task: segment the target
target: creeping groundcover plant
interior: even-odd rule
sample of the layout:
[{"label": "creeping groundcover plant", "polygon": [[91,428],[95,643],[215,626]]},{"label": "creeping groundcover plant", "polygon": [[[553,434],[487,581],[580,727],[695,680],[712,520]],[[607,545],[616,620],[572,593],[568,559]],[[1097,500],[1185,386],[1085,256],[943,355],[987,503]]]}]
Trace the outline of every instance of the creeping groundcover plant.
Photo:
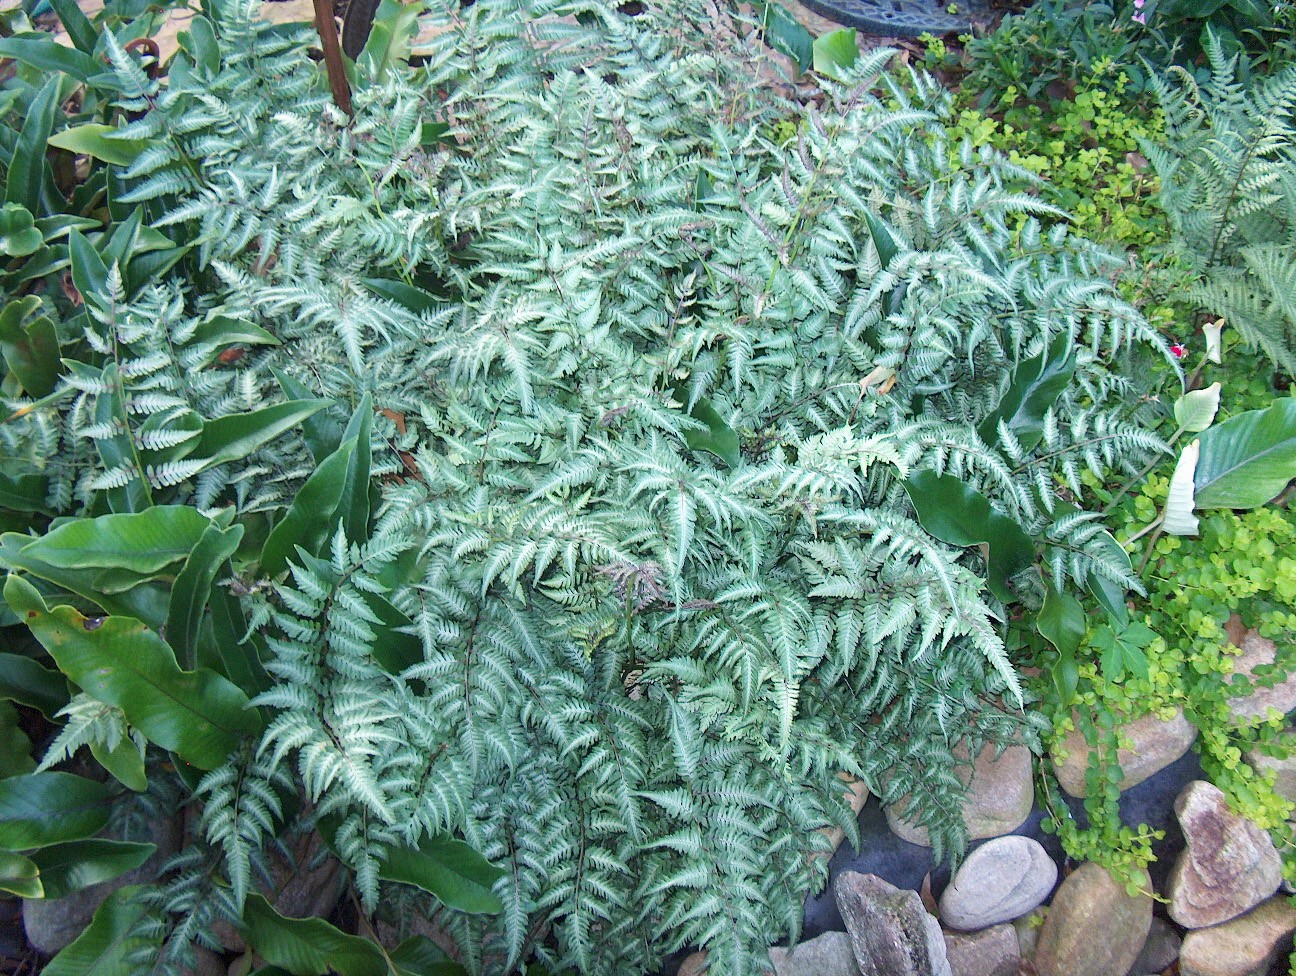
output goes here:
[{"label": "creeping groundcover plant", "polygon": [[[46,244],[9,265],[1,480],[7,697],[38,707],[62,730],[38,761],[0,783],[4,884],[31,899],[72,885],[57,866],[79,858],[107,878],[144,860],[149,821],[181,809],[183,850],[110,900],[54,967],[70,975],[109,957],[119,973],[176,973],[234,931],[264,961],[295,973],[536,972],[641,973],[681,947],[705,946],[715,976],[758,974],[770,942],[797,935],[804,897],[825,881],[823,826],[855,830],[839,774],[850,774],[929,830],[941,857],[964,846],[957,756],[1038,736],[1003,639],[1010,619],[1041,620],[1069,593],[1119,616],[1135,574],[1088,499],[1085,481],[1138,471],[1161,447],[1121,366],[1141,346],[1177,365],[1157,334],[1110,286],[1111,259],[1060,229],[1040,231],[1032,178],[989,151],[947,144],[945,94],[919,75],[885,76],[886,51],[795,89],[778,77],[755,24],[701,0],[663,0],[634,16],[591,2],[429,2],[436,29],[416,68],[406,63],[409,19],[389,17],[355,65],[355,117],[336,109],[305,30],[258,23],[254,3],[226,0],[195,19],[161,77],[109,30],[76,30],[83,60],[6,40],[44,114],[38,152],[13,155],[36,172],[80,151],[103,190],[95,201],[51,187],[22,202]],[[281,859],[309,848],[342,864],[348,897],[327,922],[285,919],[263,897]]]}]

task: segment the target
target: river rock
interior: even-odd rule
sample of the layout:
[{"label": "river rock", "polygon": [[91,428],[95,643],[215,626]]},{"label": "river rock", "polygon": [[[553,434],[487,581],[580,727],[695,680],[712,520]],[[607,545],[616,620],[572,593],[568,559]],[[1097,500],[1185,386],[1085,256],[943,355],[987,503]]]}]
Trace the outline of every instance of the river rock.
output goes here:
[{"label": "river rock", "polygon": [[677,976],[701,976],[706,972],[707,958],[706,952],[700,951],[691,954],[683,960],[677,972]]},{"label": "river rock", "polygon": [[1179,956],[1182,940],[1173,927],[1159,917],[1153,917],[1147,940],[1130,970],[1131,974],[1154,973],[1161,973],[1175,962]]},{"label": "river rock", "polygon": [[[1271,708],[1284,715],[1296,708],[1296,669],[1271,687],[1256,686],[1250,694],[1237,696],[1229,700],[1230,709],[1237,720],[1244,723],[1255,717],[1265,717]],[[1248,631],[1239,645],[1241,653],[1233,662],[1234,674],[1258,680],[1254,673],[1256,669],[1275,664],[1277,646],[1254,631]]]},{"label": "river rock", "polygon": [[[967,788],[962,811],[970,840],[977,840],[1009,834],[1023,824],[1032,811],[1034,796],[1030,750],[1024,746],[1009,746],[1001,755],[996,756],[997,745],[989,744],[981,750],[973,764],[958,766],[957,775]],[[927,829],[907,820],[898,813],[905,808],[907,796],[885,809],[888,825],[896,835],[907,842],[922,846],[931,846]],[[954,750],[960,760],[967,760],[967,748],[961,742]]]},{"label": "river rock", "polygon": [[1179,959],[1180,976],[1264,976],[1273,964],[1291,948],[1292,934],[1296,929],[1296,911],[1283,896],[1269,900],[1245,915],[1220,925],[1192,931],[1184,938]]},{"label": "river rock", "polygon": [[826,932],[815,938],[799,944],[791,951],[784,948],[770,948],[769,955],[777,976],[860,976],[851,945],[850,936],[842,932]]},{"label": "river rock", "polygon": [[1001,924],[973,933],[946,932],[946,948],[952,976],[1017,976],[1020,959],[1020,950],[1016,931],[1011,924]]},{"label": "river rock", "polygon": [[966,931],[978,930],[1028,914],[1047,899],[1057,881],[1057,866],[1038,842],[1031,838],[1008,835],[988,841],[969,855],[940,899],[940,918],[948,928]]},{"label": "river rock", "polygon": [[[1055,894],[1039,936],[1033,960],[1037,976],[1117,976],[1128,973],[1144,944],[1150,929],[1153,907],[1152,897],[1142,892],[1133,896],[1103,868],[1093,863],[1085,863],[1065,879]],[[1151,881],[1144,874],[1144,888],[1151,891]]]},{"label": "river rock", "polygon": [[[156,845],[156,850],[143,865],[116,878],[88,887],[63,898],[24,900],[22,911],[24,931],[30,945],[46,955],[55,955],[84,931],[98,908],[109,895],[127,885],[146,883],[154,879],[163,866],[179,849],[183,834],[180,817],[153,821],[148,840]],[[116,837],[112,839],[141,839]]]},{"label": "river rock", "polygon": [[1013,921],[1013,926],[1018,938],[1020,955],[1023,960],[1030,960],[1033,956],[1037,944],[1043,921],[1047,912],[1047,906],[1043,906],[1028,915]]},{"label": "river rock", "polygon": [[917,892],[899,889],[875,875],[848,872],[839,876],[833,886],[836,902],[849,934],[853,951],[861,976],[951,976],[943,934],[936,919],[927,913]]},{"label": "river rock", "polygon": [[1223,793],[1210,783],[1198,779],[1187,784],[1176,799],[1175,808],[1187,845],[1172,869],[1166,886],[1170,917],[1179,924],[1193,929],[1219,924],[1247,912],[1274,893],[1282,880],[1281,859],[1267,833],[1229,809]]},{"label": "river rock", "polygon": [[[1147,715],[1121,725],[1118,730],[1130,739],[1133,749],[1120,749],[1117,754],[1123,775],[1118,787],[1122,792],[1142,782],[1179,759],[1186,753],[1197,735],[1197,728],[1178,710],[1172,719],[1164,720],[1155,715]],[[1082,734],[1073,728],[1063,739],[1053,757],[1058,782],[1070,796],[1081,797],[1085,796],[1085,778],[1089,760],[1089,749]],[[1067,756],[1062,761],[1058,757],[1062,752]]]}]

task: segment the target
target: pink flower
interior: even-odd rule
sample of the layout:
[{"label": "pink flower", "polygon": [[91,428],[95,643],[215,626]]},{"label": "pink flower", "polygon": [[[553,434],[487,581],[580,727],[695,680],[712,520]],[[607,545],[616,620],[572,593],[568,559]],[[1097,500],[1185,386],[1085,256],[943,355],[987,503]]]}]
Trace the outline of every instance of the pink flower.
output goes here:
[{"label": "pink flower", "polygon": [[1188,351],[1186,346],[1178,343],[1175,343],[1170,346],[1170,350],[1177,359],[1181,359],[1185,357]]},{"label": "pink flower", "polygon": [[1131,18],[1134,22],[1141,24],[1146,24],[1145,14],[1141,12],[1141,8],[1145,5],[1145,0],[1134,0],[1134,6],[1136,11]]}]

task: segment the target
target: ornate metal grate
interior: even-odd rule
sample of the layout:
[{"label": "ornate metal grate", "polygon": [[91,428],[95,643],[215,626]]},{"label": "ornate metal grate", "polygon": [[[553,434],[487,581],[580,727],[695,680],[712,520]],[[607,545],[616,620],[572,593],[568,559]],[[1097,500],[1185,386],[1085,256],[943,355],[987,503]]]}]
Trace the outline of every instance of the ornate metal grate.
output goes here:
[{"label": "ornate metal grate", "polygon": [[956,31],[964,32],[969,30],[974,19],[983,19],[987,11],[984,2],[925,0],[800,0],[807,8],[844,25],[883,36],[916,37],[925,32],[938,35]]}]

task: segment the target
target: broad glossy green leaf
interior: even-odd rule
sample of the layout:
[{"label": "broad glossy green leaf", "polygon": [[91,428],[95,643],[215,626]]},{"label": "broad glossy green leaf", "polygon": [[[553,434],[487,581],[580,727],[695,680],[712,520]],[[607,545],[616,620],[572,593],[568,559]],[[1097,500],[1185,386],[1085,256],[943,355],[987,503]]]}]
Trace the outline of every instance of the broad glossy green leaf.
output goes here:
[{"label": "broad glossy green leaf", "polygon": [[1233,417],[1202,432],[1199,439],[1201,446],[1194,479],[1196,509],[1250,509],[1265,504],[1276,496],[1296,475],[1296,398],[1286,397],[1277,400],[1267,409],[1249,411]]},{"label": "broad glossy green leaf", "polygon": [[60,352],[58,339],[53,322],[43,314],[27,322],[26,319],[41,306],[40,298],[29,296],[8,303],[0,313],[0,351],[8,367],[12,371],[27,394],[34,398],[44,397],[53,391],[60,367]]},{"label": "broad glossy green leaf", "polygon": [[61,898],[94,885],[117,877],[142,865],[156,850],[155,844],[95,839],[53,845],[32,853],[31,858],[38,868],[47,899]]},{"label": "broad glossy green leaf", "polygon": [[988,499],[953,476],[937,474],[928,468],[914,473],[904,484],[923,527],[940,541],[957,546],[987,545],[989,551],[987,581],[991,592],[1004,603],[1011,603],[1015,598],[1007,582],[1034,562],[1035,548],[1032,539],[1015,521],[994,510]]},{"label": "broad glossy green leaf", "polygon": [[829,77],[841,79],[841,69],[852,67],[858,58],[859,52],[855,30],[843,28],[821,35],[813,41],[812,49],[814,70],[818,73]]},{"label": "broad glossy green leaf", "polygon": [[[689,412],[689,417],[706,425],[706,430],[690,429],[682,432],[689,449],[705,451],[717,457],[731,468],[737,468],[741,463],[738,435],[726,424],[721,416],[706,399],[699,399]],[[676,398],[687,404],[687,395],[682,389],[676,391]]]},{"label": "broad glossy green leaf", "polygon": [[374,83],[382,82],[394,65],[408,61],[412,48],[412,43],[418,31],[418,7],[396,0],[382,0],[375,14],[369,35],[355,65]]},{"label": "broad glossy green leaf", "polygon": [[295,976],[324,976],[334,971],[340,976],[386,976],[388,969],[381,950],[368,939],[345,934],[321,918],[296,919],[280,915],[260,894],[250,894],[244,904],[244,939],[259,957]]},{"label": "broad glossy green leaf", "polygon": [[32,254],[40,248],[44,240],[33,215],[25,206],[15,203],[9,203],[0,208],[0,256],[13,257],[24,257]]},{"label": "broad glossy green leaf", "polygon": [[87,618],[68,605],[49,609],[35,587],[13,574],[5,584],[5,598],[18,616],[24,619],[63,672],[92,697],[122,709],[128,722],[152,741],[201,769],[216,769],[245,738],[261,733],[260,715],[249,707],[246,694],[226,679],[208,669],[181,671],[170,647],[160,637],[137,620],[121,617]]},{"label": "broad glossy green leaf", "polygon": [[91,742],[89,748],[96,761],[117,780],[132,791],[141,793],[147,790],[148,786],[143,756],[132,738],[126,737],[110,750],[100,743]]},{"label": "broad glossy green leaf", "polygon": [[48,495],[48,480],[45,475],[35,474],[28,474],[11,477],[0,471],[0,509],[7,509],[14,512],[49,512],[46,502]]},{"label": "broad glossy green leaf", "polygon": [[1087,621],[1083,607],[1074,597],[1056,590],[1050,586],[1047,590],[1044,604],[1037,619],[1037,629],[1060,653],[1075,655],[1087,631]]},{"label": "broad glossy green leaf", "polygon": [[[46,146],[58,106],[61,78],[56,75],[47,80],[32,103],[9,164],[6,186],[6,203],[22,205],[34,216],[41,213],[41,189],[45,179],[46,157]],[[0,40],[0,56],[4,55],[5,40]],[[11,43],[17,38],[6,39]]]},{"label": "broad glossy green leaf", "polygon": [[191,506],[153,506],[137,514],[110,514],[91,519],[77,519],[66,523],[26,546],[22,552],[51,566],[72,569],[96,567],[124,570],[143,575],[154,573],[187,558],[212,522]]},{"label": "broad glossy green leaf", "polygon": [[100,123],[85,123],[62,130],[49,137],[49,145],[78,154],[87,155],[106,162],[122,166],[130,166],[151,144],[149,140],[112,138],[112,134],[117,131],[116,127]]},{"label": "broad glossy green leaf", "polygon": [[126,886],[109,895],[96,911],[90,924],[80,936],[58,954],[43,970],[41,976],[139,976],[138,966],[127,958],[151,944],[161,944],[161,931],[150,938],[139,936],[137,924],[147,911],[140,898],[141,886]]},{"label": "broad glossy green leaf", "polygon": [[1074,345],[1065,334],[1057,337],[1042,354],[1019,364],[1014,371],[1008,388],[996,409],[984,419],[977,431],[987,444],[995,444],[999,439],[999,423],[1003,422],[1025,451],[1033,449],[1043,439],[1045,415],[1070,383],[1075,369]]},{"label": "broad glossy green leaf", "polygon": [[32,756],[32,743],[19,725],[19,716],[16,708],[8,700],[0,701],[0,778],[25,775],[34,771],[37,766]]},{"label": "broad glossy green leaf", "polygon": [[397,976],[467,976],[467,970],[462,966],[454,962],[427,936],[416,935],[401,943],[390,955],[391,961],[395,964]]},{"label": "broad glossy green leaf", "polygon": [[47,32],[21,34],[8,38],[0,38],[0,57],[12,58],[45,72],[63,72],[80,81],[85,82],[100,71],[100,64],[88,53],[57,43]]},{"label": "broad glossy green leaf", "polygon": [[298,546],[314,556],[336,528],[339,504],[343,495],[349,466],[356,447],[356,438],[349,438],[318,466],[299,491],[288,511],[270,534],[262,551],[261,572],[272,577],[287,569],[288,561]]},{"label": "broad glossy green leaf", "polygon": [[465,842],[452,838],[439,836],[427,839],[416,849],[398,848],[391,851],[379,871],[379,877],[385,880],[414,885],[433,895],[449,907],[469,914],[497,914],[503,910],[502,903],[492,890],[492,885],[506,873],[492,864]]},{"label": "broad glossy green leaf", "polygon": [[[317,464],[335,451],[342,440],[345,426],[332,409],[316,413],[302,422],[303,437],[314,459]],[[272,372],[284,393],[291,399],[305,401],[312,398],[311,390],[298,380],[276,368],[272,368]]]},{"label": "broad glossy green leaf", "polygon": [[30,658],[20,654],[0,653],[0,699],[12,701],[37,709],[47,718],[52,720],[56,714],[69,700],[66,679],[59,672],[45,668]]},{"label": "broad glossy green leaf", "polygon": [[185,667],[191,668],[196,664],[199,632],[216,574],[235,552],[244,533],[242,524],[225,529],[210,521],[187,558],[172,588],[165,633],[168,641]]},{"label": "broad glossy green leaf", "polygon": [[[223,586],[214,586],[209,594],[210,624],[209,636],[215,646],[215,655],[221,661],[223,673],[239,687],[252,696],[268,690],[272,683],[261,662],[259,635],[248,633],[248,623],[238,599]],[[227,562],[221,575],[226,578],[233,575],[231,565]]]},{"label": "broad glossy green leaf", "polygon": [[0,848],[11,850],[26,850],[92,837],[106,826],[110,809],[108,788],[100,783],[64,772],[40,772],[0,780]]},{"label": "broad glossy green leaf", "polygon": [[220,68],[220,51],[212,23],[206,16],[196,16],[190,21],[189,30],[180,34],[178,38],[180,47],[191,56],[195,65],[209,74],[215,74]]},{"label": "broad glossy green leaf", "polygon": [[796,64],[799,71],[807,71],[813,65],[813,35],[790,13],[778,3],[772,2],[759,2],[754,6],[765,33],[765,41],[775,50],[791,58]]},{"label": "broad glossy green leaf", "polygon": [[80,232],[74,228],[69,231],[68,240],[73,282],[83,299],[87,301],[97,300],[105,292],[108,275],[108,268],[100,254]]},{"label": "broad glossy green leaf", "polygon": [[350,542],[359,544],[368,540],[370,511],[370,478],[372,458],[371,438],[373,415],[372,398],[367,392],[361,399],[344,432],[344,444],[354,438],[355,445],[347,464],[342,493],[336,512],[341,517],[347,538]]},{"label": "broad glossy green leaf", "polygon": [[205,425],[200,442],[195,452],[196,457],[205,458],[210,466],[244,458],[268,442],[300,424],[327,405],[323,400],[294,400],[260,409],[252,412],[227,416],[208,421]]},{"label": "broad glossy green leaf", "polygon": [[42,898],[45,894],[37,865],[28,857],[12,851],[0,850],[0,892],[7,892],[23,898]]},{"label": "broad glossy green leaf", "polygon": [[198,326],[187,348],[187,355],[194,355],[199,363],[205,365],[215,359],[221,351],[232,346],[249,345],[279,345],[279,340],[268,331],[245,320],[221,315],[212,317]]},{"label": "broad glossy green leaf", "polygon": [[93,53],[98,35],[93,25],[79,7],[75,0],[51,0],[51,4],[63,25],[65,30],[77,49],[89,55]]},{"label": "broad glossy green leaf", "polygon": [[23,551],[33,540],[32,536],[12,532],[0,534],[0,568],[12,571],[21,570],[86,599],[110,614],[136,618],[155,628],[160,628],[166,619],[167,597],[158,586],[140,585],[112,594],[103,592],[100,582],[102,569],[66,569],[52,566]]}]

